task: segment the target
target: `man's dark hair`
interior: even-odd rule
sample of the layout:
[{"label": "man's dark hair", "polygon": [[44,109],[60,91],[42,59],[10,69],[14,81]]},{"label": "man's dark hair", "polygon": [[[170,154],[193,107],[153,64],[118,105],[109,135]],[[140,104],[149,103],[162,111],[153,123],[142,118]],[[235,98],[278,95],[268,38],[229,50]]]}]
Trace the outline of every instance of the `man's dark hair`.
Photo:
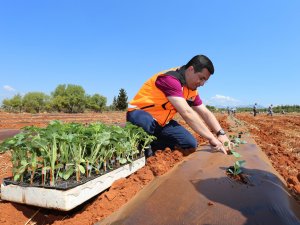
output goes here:
[{"label": "man's dark hair", "polygon": [[186,69],[190,66],[194,66],[193,67],[196,73],[197,72],[201,72],[203,68],[209,69],[208,70],[212,75],[214,72],[214,68],[213,64],[209,58],[207,56],[203,55],[196,55],[185,65],[185,69]]}]

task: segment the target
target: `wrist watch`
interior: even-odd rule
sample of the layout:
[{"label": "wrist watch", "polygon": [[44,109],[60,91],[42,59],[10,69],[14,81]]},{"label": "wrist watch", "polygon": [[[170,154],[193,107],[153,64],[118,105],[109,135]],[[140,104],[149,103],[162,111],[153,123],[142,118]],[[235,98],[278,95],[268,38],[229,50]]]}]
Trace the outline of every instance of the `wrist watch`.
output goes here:
[{"label": "wrist watch", "polygon": [[224,130],[222,129],[220,129],[216,134],[217,136],[224,135],[226,134]]}]

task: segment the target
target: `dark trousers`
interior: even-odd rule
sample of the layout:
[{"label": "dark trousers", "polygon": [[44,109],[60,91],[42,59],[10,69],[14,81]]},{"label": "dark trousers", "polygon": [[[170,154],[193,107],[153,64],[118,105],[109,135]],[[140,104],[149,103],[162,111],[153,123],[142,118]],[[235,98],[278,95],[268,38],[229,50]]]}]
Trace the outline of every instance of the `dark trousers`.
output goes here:
[{"label": "dark trousers", "polygon": [[255,109],[253,109],[254,116],[258,115],[257,114],[257,110]]},{"label": "dark trousers", "polygon": [[197,142],[190,132],[188,131],[174,120],[172,120],[167,124],[163,127],[158,124],[149,113],[142,110],[135,110],[127,113],[127,121],[133,124],[143,128],[146,132],[157,137],[157,140],[153,141],[151,145],[152,150],[154,151],[159,149],[163,150],[167,147],[172,149],[176,146],[183,149],[192,148],[197,148]]}]

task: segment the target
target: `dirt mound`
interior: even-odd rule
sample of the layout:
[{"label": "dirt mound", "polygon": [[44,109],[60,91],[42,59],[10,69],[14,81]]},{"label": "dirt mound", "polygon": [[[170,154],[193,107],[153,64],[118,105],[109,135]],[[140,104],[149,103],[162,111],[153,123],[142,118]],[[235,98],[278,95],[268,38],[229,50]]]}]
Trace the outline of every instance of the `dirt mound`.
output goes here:
[{"label": "dirt mound", "polygon": [[[177,151],[172,152],[170,148],[166,148],[166,150],[164,151],[159,150],[155,152],[155,157],[151,157],[147,159],[147,165],[150,169],[153,172],[154,176],[158,176],[162,175],[172,168],[177,162],[181,161],[183,157],[183,153],[180,152],[176,150]],[[187,153],[184,154],[187,155]]]}]

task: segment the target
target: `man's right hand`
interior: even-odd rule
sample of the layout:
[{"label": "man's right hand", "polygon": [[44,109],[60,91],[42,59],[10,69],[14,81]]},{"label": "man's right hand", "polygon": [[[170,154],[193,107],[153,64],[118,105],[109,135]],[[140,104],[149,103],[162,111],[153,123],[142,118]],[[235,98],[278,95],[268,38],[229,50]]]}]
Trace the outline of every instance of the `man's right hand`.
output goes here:
[{"label": "man's right hand", "polygon": [[215,150],[223,151],[223,153],[227,155],[227,151],[226,151],[224,146],[223,145],[218,139],[214,137],[215,138],[210,139],[209,141],[210,145],[212,145]]}]

